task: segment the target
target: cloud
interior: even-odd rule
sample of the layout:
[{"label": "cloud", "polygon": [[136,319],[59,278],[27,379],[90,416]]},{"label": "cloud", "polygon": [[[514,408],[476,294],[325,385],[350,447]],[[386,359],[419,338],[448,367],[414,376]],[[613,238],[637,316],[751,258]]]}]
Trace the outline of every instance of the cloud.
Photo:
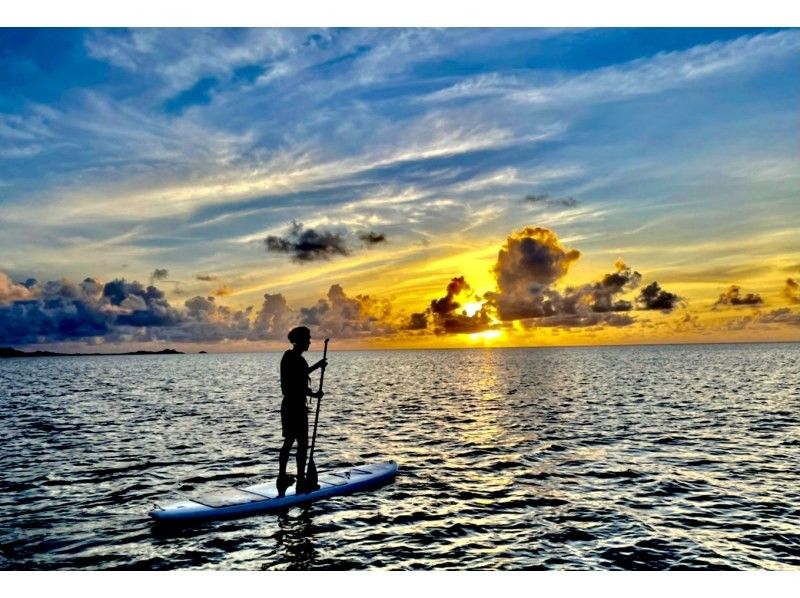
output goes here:
[{"label": "cloud", "polygon": [[573,263],[578,260],[581,254],[578,250],[564,248],[553,231],[543,228],[527,227],[509,237],[499,252],[497,261],[493,270],[497,283],[497,291],[490,294],[490,300],[497,310],[500,319],[506,321],[555,315],[557,310],[555,304],[559,298],[558,293],[549,287],[565,275]]},{"label": "cloud", "polygon": [[388,301],[365,295],[347,296],[340,285],[336,284],[330,287],[326,299],[321,299],[313,306],[301,309],[300,324],[316,328],[319,335],[344,338],[360,338],[368,336],[379,336],[391,334],[397,329],[393,321],[391,306]]},{"label": "cloud", "polygon": [[376,245],[382,243],[387,242],[385,234],[370,231],[366,232],[362,232],[358,233],[358,237],[365,245],[369,246]]},{"label": "cloud", "polygon": [[587,313],[561,313],[556,315],[539,318],[535,320],[531,320],[525,323],[529,328],[538,327],[584,328],[595,326],[603,326],[622,327],[630,325],[634,323],[635,319],[629,315],[625,314],[611,313]]},{"label": "cloud", "polygon": [[468,314],[465,309],[461,309],[465,300],[471,299],[474,304],[479,298],[470,293],[471,289],[464,276],[452,278],[447,286],[445,295],[440,298],[431,300],[430,305],[425,311],[411,314],[399,328],[408,331],[420,331],[429,329],[436,334],[459,334],[479,332],[496,328],[489,313],[483,306],[472,314]]},{"label": "cloud", "polygon": [[216,304],[215,297],[204,297],[196,296],[184,302],[186,312],[181,327],[153,331],[156,337],[162,340],[170,340],[200,342],[213,342],[229,340],[240,340],[248,338],[251,332],[251,323],[250,319],[253,308],[249,307],[243,310],[238,310],[225,306]]},{"label": "cloud", "polygon": [[212,275],[204,274],[202,275],[198,275],[197,274],[196,279],[200,281],[209,282],[217,281],[219,277]]},{"label": "cloud", "polygon": [[592,312],[599,313],[630,311],[633,307],[631,302],[615,298],[619,294],[630,291],[638,287],[641,282],[642,277],[640,273],[632,270],[620,259],[615,264],[616,272],[604,275],[600,281],[585,285],[577,289],[568,289],[565,295],[565,302],[567,303],[587,305]]},{"label": "cloud", "polygon": [[[791,278],[787,278],[782,294],[791,304],[800,304],[800,283]],[[0,295],[3,293],[0,290]],[[2,286],[1,281],[0,282],[0,286]]]},{"label": "cloud", "polygon": [[427,310],[426,312],[412,313],[408,321],[402,328],[404,330],[414,331],[419,330],[426,330],[428,326],[428,315]]},{"label": "cloud", "polygon": [[552,205],[566,207],[575,207],[579,205],[578,201],[572,197],[558,198],[554,198],[546,194],[533,194],[529,195],[526,195],[524,199],[527,203],[533,204]]},{"label": "cloud", "polygon": [[500,251],[494,269],[497,285],[496,290],[486,294],[487,305],[495,309],[500,320],[507,321],[535,319],[530,325],[580,327],[600,325],[625,326],[635,322],[632,316],[619,314],[635,309],[660,309],[668,312],[680,301],[676,295],[662,290],[656,281],[644,289],[634,303],[620,296],[639,287],[643,276],[620,260],[615,263],[615,272],[604,275],[599,281],[560,290],[554,285],[568,273],[569,268],[582,254],[577,250],[563,247],[554,233],[548,229],[528,227],[510,236]]},{"label": "cloud", "polygon": [[780,308],[764,314],[761,314],[757,317],[759,322],[767,324],[780,324],[796,326],[800,326],[800,312],[793,311],[789,308]]},{"label": "cloud", "polygon": [[643,289],[636,300],[637,305],[639,309],[648,310],[660,310],[664,312],[672,311],[679,303],[680,297],[672,293],[663,290],[657,282],[653,282]]},{"label": "cloud", "polygon": [[253,323],[252,330],[248,336],[249,340],[285,340],[289,330],[299,324],[298,315],[288,306],[286,300],[282,294],[272,294],[266,293],[264,297],[264,301]]},{"label": "cloud", "polygon": [[181,323],[183,318],[179,311],[170,306],[163,291],[151,285],[146,288],[136,281],[130,283],[121,278],[105,284],[102,295],[112,306],[118,306],[124,310],[118,312],[114,323],[121,326],[146,327],[164,327],[175,326]]},{"label": "cloud", "polygon": [[228,285],[224,284],[219,287],[213,291],[213,295],[217,297],[222,297],[227,296],[232,294],[232,289]]},{"label": "cloud", "polygon": [[151,275],[151,284],[156,281],[160,281],[168,279],[168,269],[156,269]]},{"label": "cloud", "polygon": [[[32,279],[27,293],[23,297],[16,284],[16,289],[12,287],[13,296],[9,304],[0,304],[0,337],[4,344],[30,344],[42,342],[98,337],[108,333],[115,318],[114,310],[107,305],[93,280],[88,278],[82,284],[77,285],[66,280],[50,281],[42,285]],[[0,278],[0,285],[5,277],[4,273]]]},{"label": "cloud", "polygon": [[287,237],[269,236],[264,240],[268,252],[291,253],[295,262],[308,262],[323,259],[327,260],[336,255],[350,255],[345,240],[340,234],[327,231],[318,232],[313,229],[303,229],[303,224],[293,221]]},{"label": "cloud", "polygon": [[736,306],[749,305],[763,305],[763,301],[760,295],[749,293],[746,295],[741,295],[740,292],[741,288],[737,285],[731,285],[725,292],[720,295],[718,299],[713,305],[714,308],[724,305]]},{"label": "cloud", "polygon": [[0,303],[28,299],[32,298],[32,293],[29,287],[23,284],[14,283],[5,273],[0,272]]},{"label": "cloud", "polygon": [[[260,309],[255,310],[251,305],[242,310],[218,304],[215,296],[195,296],[185,301],[182,306],[171,306],[162,291],[152,285],[146,287],[139,282],[116,279],[104,284],[87,277],[81,284],[75,284],[67,280],[49,281],[43,285],[30,278],[29,286],[13,284],[13,293],[7,292],[9,305],[0,304],[0,339],[9,344],[22,345],[51,342],[84,340],[88,342],[171,341],[188,342],[238,340],[264,341],[285,340],[289,329],[301,324],[313,326],[317,334],[342,338],[360,338],[393,334],[397,329],[389,301],[366,295],[347,296],[340,284],[332,285],[326,296],[315,304],[295,311],[289,307],[283,295],[266,293]],[[1,273],[0,281],[6,282],[7,276]]]}]

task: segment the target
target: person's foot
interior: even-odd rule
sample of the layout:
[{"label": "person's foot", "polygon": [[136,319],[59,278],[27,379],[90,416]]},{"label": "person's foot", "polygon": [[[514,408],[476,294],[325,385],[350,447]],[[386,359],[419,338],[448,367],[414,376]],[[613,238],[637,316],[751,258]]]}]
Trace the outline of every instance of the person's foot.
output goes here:
[{"label": "person's foot", "polygon": [[295,483],[295,477],[291,475],[287,474],[279,474],[278,479],[277,477],[276,487],[278,491],[278,496],[282,498],[285,494],[285,491]]},{"label": "person's foot", "polygon": [[298,493],[309,493],[319,489],[321,487],[317,484],[311,484],[308,480],[304,478],[299,478],[296,487]]}]

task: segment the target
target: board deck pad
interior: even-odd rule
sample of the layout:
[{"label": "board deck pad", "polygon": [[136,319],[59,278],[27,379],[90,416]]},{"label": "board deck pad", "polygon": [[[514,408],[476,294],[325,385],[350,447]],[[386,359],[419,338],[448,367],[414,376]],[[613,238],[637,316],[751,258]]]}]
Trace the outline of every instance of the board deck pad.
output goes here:
[{"label": "board deck pad", "polygon": [[294,485],[288,488],[282,498],[278,496],[275,480],[241,488],[229,488],[217,490],[161,505],[156,504],[149,514],[153,519],[160,521],[183,521],[243,516],[288,508],[295,505],[310,503],[324,498],[361,491],[390,481],[396,474],[398,465],[393,461],[358,466],[319,474],[318,479],[319,489],[311,492],[297,494]]},{"label": "board deck pad", "polygon": [[265,496],[235,488],[229,488],[198,496],[190,499],[201,504],[210,507],[217,508],[265,500]]}]

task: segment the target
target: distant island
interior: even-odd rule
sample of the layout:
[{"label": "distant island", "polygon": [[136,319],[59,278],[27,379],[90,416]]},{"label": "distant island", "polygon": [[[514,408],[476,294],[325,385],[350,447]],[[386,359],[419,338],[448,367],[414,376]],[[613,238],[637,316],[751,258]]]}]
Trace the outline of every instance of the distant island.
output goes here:
[{"label": "distant island", "polygon": [[41,357],[64,356],[79,356],[128,355],[166,355],[183,354],[185,353],[172,349],[166,349],[159,351],[140,351],[121,353],[62,353],[46,351],[25,352],[16,350],[10,347],[0,347],[0,358],[23,357]]}]

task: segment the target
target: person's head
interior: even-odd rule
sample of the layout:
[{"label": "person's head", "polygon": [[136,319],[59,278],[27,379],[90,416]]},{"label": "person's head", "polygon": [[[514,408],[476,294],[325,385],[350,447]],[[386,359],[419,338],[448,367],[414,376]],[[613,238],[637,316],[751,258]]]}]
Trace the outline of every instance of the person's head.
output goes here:
[{"label": "person's head", "polygon": [[307,350],[310,345],[311,335],[310,330],[304,326],[300,326],[292,329],[288,334],[288,339],[294,346],[302,351]]}]

